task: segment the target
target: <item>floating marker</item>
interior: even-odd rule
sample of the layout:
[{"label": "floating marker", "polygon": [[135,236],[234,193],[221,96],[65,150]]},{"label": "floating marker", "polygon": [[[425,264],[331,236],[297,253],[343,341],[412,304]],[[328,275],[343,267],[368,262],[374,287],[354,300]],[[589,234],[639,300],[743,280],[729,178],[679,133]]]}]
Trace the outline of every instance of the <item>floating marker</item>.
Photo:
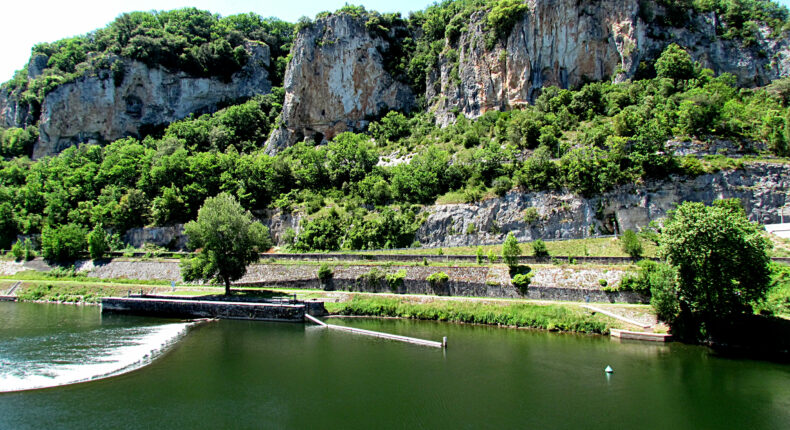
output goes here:
[{"label": "floating marker", "polygon": [[608,366],[605,368],[605,372],[608,373],[612,373],[615,371],[610,367],[612,366]]}]

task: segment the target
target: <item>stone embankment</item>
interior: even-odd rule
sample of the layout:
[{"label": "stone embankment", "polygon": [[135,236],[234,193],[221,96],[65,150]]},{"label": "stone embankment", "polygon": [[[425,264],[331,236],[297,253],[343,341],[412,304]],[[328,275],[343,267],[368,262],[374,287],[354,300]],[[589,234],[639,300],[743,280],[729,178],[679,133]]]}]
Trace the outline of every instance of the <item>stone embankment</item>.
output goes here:
[{"label": "stone embankment", "polygon": [[[319,265],[295,261],[293,264],[254,264],[249,267],[246,275],[234,285],[241,286],[261,286],[407,294],[503,298],[520,298],[569,301],[622,302],[634,303],[644,301],[644,297],[631,292],[604,292],[601,280],[611,287],[617,287],[627,270],[620,268],[573,267],[567,266],[534,266],[532,283],[524,294],[511,284],[508,269],[504,266],[427,266],[420,264],[357,265],[337,262],[331,266],[333,274],[330,280],[321,281],[318,277]],[[84,275],[104,279],[124,279],[182,281],[178,260],[135,260],[115,259],[96,264],[90,261],[77,262],[77,270]],[[26,266],[20,263],[10,263],[0,267],[2,274],[11,274]],[[443,272],[449,276],[445,282],[429,282],[428,277],[439,272]],[[35,265],[37,260],[26,264],[45,271],[43,264]]]}]

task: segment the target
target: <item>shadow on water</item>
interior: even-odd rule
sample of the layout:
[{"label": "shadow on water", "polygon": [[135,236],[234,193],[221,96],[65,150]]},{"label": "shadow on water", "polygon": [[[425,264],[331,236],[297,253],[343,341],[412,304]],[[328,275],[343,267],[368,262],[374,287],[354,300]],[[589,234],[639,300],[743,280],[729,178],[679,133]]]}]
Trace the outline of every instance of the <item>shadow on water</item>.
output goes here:
[{"label": "shadow on water", "polygon": [[716,355],[725,358],[763,360],[783,364],[790,364],[790,320],[777,317],[761,315],[752,315],[741,318],[728,328],[726,336],[721,337],[710,346]]}]

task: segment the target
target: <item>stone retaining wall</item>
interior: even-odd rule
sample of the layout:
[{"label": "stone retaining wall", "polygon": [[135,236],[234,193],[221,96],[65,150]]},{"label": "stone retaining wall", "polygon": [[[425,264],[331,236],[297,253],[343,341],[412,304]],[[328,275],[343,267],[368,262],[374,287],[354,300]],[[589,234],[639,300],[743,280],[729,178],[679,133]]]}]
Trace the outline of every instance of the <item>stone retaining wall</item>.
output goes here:
[{"label": "stone retaining wall", "polygon": [[[605,280],[607,286],[616,287],[626,271],[618,269],[601,269],[585,267],[553,266],[534,267],[532,284],[524,296],[511,284],[508,269],[503,266],[448,266],[442,267],[411,264],[389,265],[351,265],[339,264],[332,266],[333,275],[330,283],[322,283],[318,278],[319,265],[313,264],[256,264],[249,267],[246,275],[235,284],[239,286],[278,286],[282,287],[408,294],[426,294],[479,297],[583,301],[587,299],[594,302],[643,302],[644,298],[631,293],[607,293],[602,290],[601,280]],[[88,276],[104,279],[123,279],[160,280],[181,282],[181,273],[178,260],[134,261],[117,259],[96,263],[85,261],[77,264],[78,270]],[[385,279],[386,274],[396,273],[402,269],[406,272],[401,284],[391,285]],[[449,278],[447,282],[433,285],[426,279],[436,272],[445,272]],[[371,271],[377,271],[379,276],[370,276]]]}]

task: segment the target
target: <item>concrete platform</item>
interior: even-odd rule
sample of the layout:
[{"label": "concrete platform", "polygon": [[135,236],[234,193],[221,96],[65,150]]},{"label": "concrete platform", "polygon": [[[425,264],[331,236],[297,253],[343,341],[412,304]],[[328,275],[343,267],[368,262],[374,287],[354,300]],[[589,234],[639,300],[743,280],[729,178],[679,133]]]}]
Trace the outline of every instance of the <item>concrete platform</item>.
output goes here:
[{"label": "concrete platform", "polygon": [[634,340],[658,342],[667,342],[672,340],[672,336],[670,334],[666,334],[643,332],[639,332],[617,329],[610,329],[610,336],[626,340]]},{"label": "concrete platform", "polygon": [[307,307],[303,304],[292,304],[266,303],[171,299],[138,297],[124,298],[108,298],[101,298],[102,312],[119,313],[149,316],[181,318],[210,318],[292,322],[303,322]]}]

